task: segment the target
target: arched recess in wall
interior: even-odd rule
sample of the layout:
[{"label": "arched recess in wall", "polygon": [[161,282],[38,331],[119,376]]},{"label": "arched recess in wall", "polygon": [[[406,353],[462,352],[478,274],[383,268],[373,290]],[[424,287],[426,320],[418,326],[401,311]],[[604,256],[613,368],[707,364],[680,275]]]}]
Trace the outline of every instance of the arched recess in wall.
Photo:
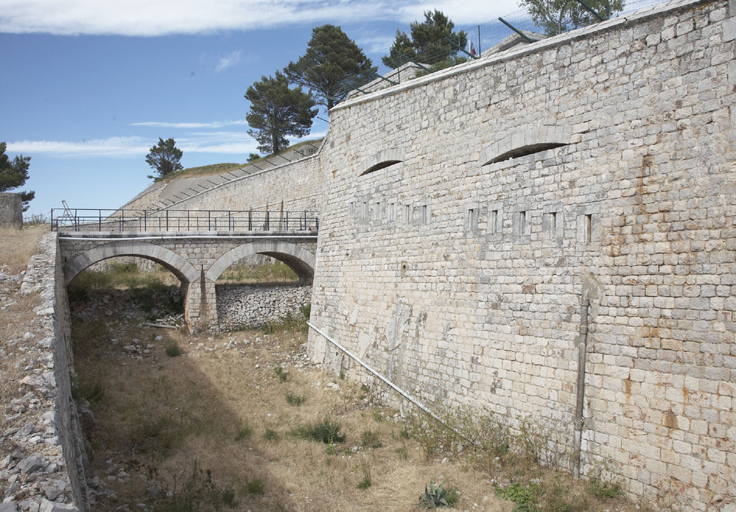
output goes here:
[{"label": "arched recess in wall", "polygon": [[363,176],[377,171],[403,162],[404,156],[403,151],[396,149],[389,149],[380,151],[364,159],[359,166],[359,176]]},{"label": "arched recess in wall", "polygon": [[82,271],[92,265],[103,260],[121,256],[130,256],[146,258],[160,264],[170,271],[185,285],[194,281],[200,277],[200,273],[183,257],[166,248],[148,243],[132,241],[117,241],[95,247],[79,255],[64,266],[64,278],[67,285]]},{"label": "arched recess in wall", "polygon": [[312,284],[314,276],[316,256],[297,245],[282,241],[259,241],[242,245],[228,252],[217,260],[206,274],[206,278],[214,282],[229,266],[250,255],[259,254],[270,256],[283,262],[297,274],[300,284]]},{"label": "arched recess in wall", "polygon": [[573,131],[569,127],[557,126],[542,126],[529,129],[522,128],[484,147],[480,156],[480,165],[483,166],[506,160],[544,151],[568,145]]}]

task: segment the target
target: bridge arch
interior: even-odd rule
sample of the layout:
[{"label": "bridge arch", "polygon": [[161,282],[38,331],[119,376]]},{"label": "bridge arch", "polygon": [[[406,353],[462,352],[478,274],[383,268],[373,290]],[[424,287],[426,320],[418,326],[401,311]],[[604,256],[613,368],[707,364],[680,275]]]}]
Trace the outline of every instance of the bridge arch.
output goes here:
[{"label": "bridge arch", "polygon": [[196,281],[200,276],[200,272],[183,257],[176,253],[166,248],[148,243],[135,241],[117,241],[95,247],[79,255],[65,265],[64,270],[65,284],[67,285],[83,270],[100,261],[119,256],[133,256],[146,258],[160,264],[172,272],[185,285]]},{"label": "bridge arch", "polygon": [[313,283],[316,256],[308,251],[294,244],[282,241],[258,241],[244,244],[226,253],[213,264],[205,275],[207,279],[213,282],[231,265],[245,257],[256,254],[260,254],[270,256],[284,262],[298,275],[300,284],[309,284]]}]

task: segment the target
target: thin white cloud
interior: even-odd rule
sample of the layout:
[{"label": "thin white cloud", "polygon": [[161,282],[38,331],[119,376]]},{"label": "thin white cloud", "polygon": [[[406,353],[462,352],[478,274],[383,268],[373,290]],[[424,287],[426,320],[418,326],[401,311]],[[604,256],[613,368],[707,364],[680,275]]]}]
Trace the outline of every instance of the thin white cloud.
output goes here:
[{"label": "thin white cloud", "polygon": [[496,0],[492,1],[460,0],[441,0],[436,2],[402,2],[399,8],[400,15],[399,19],[407,24],[406,31],[408,32],[408,24],[413,21],[424,20],[424,12],[437,9],[441,11],[451,19],[455,25],[476,25],[496,21],[499,16],[504,16],[520,10],[517,0]]},{"label": "thin white cloud", "polygon": [[154,36],[176,34],[196,34],[235,30],[247,30],[303,24],[365,22],[379,20],[394,20],[405,23],[422,18],[423,11],[437,8],[442,10],[457,24],[469,24],[489,21],[518,8],[515,0],[442,0],[437,3],[409,0],[389,1],[355,0],[348,2],[337,0],[220,0],[216,2],[204,0],[0,0],[0,33],[45,33],[59,35],[101,35]]},{"label": "thin white cloud", "polygon": [[127,156],[147,153],[151,147],[145,140],[139,137],[110,137],[112,138],[90,140],[78,142],[60,141],[33,141],[27,140],[12,142],[8,142],[8,150],[17,153],[23,153],[29,155],[46,154],[65,157],[91,156],[95,157],[102,156]]},{"label": "thin white cloud", "polygon": [[356,39],[356,43],[368,54],[387,54],[389,51],[395,39],[395,34],[384,36],[372,36],[360,37]]},{"label": "thin white cloud", "polygon": [[236,120],[232,121],[220,121],[205,123],[197,123],[193,122],[187,123],[161,122],[144,122],[132,123],[131,126],[157,127],[164,128],[189,129],[220,128],[228,126],[244,126],[248,124],[245,120]]},{"label": "thin white cloud", "polygon": [[217,65],[215,69],[217,73],[220,72],[233,66],[237,64],[240,60],[241,55],[241,51],[237,50],[232,52],[224,57],[220,57]]},{"label": "thin white cloud", "polygon": [[[26,140],[7,143],[7,149],[9,153],[32,155],[43,155],[58,157],[120,157],[137,156],[142,158],[158,140],[146,139],[139,137],[109,137],[111,138],[82,141],[36,141]],[[216,132],[195,132],[176,139],[177,146],[186,154],[193,153],[228,154],[246,155],[257,151],[258,142],[244,132],[230,131],[218,131]],[[325,137],[325,132],[315,132],[304,138],[289,138],[292,143]]]}]

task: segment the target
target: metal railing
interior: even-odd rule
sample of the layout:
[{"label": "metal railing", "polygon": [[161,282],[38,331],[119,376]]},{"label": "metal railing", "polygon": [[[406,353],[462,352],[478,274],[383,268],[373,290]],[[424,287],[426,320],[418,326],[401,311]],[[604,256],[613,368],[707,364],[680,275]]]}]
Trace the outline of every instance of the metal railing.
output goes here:
[{"label": "metal railing", "polygon": [[61,232],[73,231],[78,232],[140,232],[197,231],[217,232],[252,231],[304,232],[317,233],[320,221],[314,212],[305,211],[257,210],[239,211],[217,210],[157,210],[75,209],[51,209],[51,230]]}]

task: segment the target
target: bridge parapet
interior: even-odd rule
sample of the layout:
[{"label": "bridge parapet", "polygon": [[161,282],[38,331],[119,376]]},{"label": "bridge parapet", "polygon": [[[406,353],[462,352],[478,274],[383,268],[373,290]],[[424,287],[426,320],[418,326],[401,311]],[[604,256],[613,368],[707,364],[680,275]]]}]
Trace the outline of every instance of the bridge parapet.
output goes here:
[{"label": "bridge parapet", "polygon": [[51,229],[66,234],[72,232],[212,232],[220,233],[245,232],[272,232],[317,233],[319,226],[319,220],[315,212],[306,211],[260,210],[235,211],[231,210],[171,210],[77,209],[51,209]]}]

